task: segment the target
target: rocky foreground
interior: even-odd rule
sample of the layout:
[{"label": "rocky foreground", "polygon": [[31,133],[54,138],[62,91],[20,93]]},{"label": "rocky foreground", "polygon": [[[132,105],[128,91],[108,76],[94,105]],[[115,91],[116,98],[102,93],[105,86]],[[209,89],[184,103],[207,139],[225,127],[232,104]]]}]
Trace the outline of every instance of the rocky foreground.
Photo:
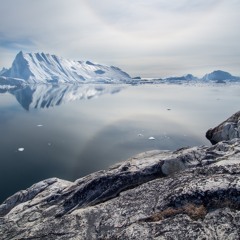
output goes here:
[{"label": "rocky foreground", "polygon": [[240,111],[238,111],[238,112],[234,114],[229,118],[220,124],[216,127],[208,130],[206,134],[206,137],[210,140],[212,144],[216,144],[218,142],[225,140],[229,140],[235,138],[240,138]]},{"label": "rocky foreground", "polygon": [[[240,138],[235,138],[224,141],[220,138],[213,140],[214,132],[213,128],[209,139],[216,144],[210,147],[205,146],[185,148],[174,151],[152,151],[143,153],[116,165],[105,171],[100,171],[77,180],[73,183],[55,178],[44,180],[23,191],[18,192],[6,200],[0,207],[0,239],[148,239],[240,239]],[[215,131],[219,133],[223,128],[226,133],[226,128],[218,127]],[[224,122],[223,126],[232,122],[232,117],[228,122]],[[239,135],[239,128],[235,128]]]}]

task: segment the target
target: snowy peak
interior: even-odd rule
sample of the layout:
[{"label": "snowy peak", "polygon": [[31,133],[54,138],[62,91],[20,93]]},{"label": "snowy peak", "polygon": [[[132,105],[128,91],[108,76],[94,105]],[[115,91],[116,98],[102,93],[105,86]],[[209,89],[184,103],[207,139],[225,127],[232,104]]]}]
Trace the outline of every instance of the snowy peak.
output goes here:
[{"label": "snowy peak", "polygon": [[210,81],[209,80],[221,81],[228,80],[238,80],[239,78],[234,76],[227,72],[221,70],[217,70],[215,71],[214,71],[203,76],[202,80]]},{"label": "snowy peak", "polygon": [[191,74],[188,74],[184,76],[186,80],[198,80],[198,78]]},{"label": "snowy peak", "polygon": [[92,81],[97,82],[119,82],[129,80],[130,76],[117,67],[102,65],[93,63],[89,61],[78,61],[66,59],[53,55],[42,53],[23,53],[21,50],[16,56],[14,60],[10,69],[0,74],[1,75],[6,77],[24,79],[28,83],[64,83],[69,82],[73,83],[78,82]]},{"label": "snowy peak", "polygon": [[4,76],[14,78],[18,78],[26,80],[30,79],[31,76],[33,76],[33,74],[31,71],[28,60],[25,57],[22,51],[20,51],[16,56],[12,64],[12,67],[7,71],[3,74]]}]

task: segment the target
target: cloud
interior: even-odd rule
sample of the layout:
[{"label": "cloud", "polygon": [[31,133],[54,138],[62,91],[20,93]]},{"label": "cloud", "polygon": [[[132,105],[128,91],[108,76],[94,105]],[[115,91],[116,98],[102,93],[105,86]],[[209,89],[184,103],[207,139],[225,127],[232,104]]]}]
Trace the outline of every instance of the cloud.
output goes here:
[{"label": "cloud", "polygon": [[[238,47],[240,39],[240,33],[238,29],[240,2],[236,0],[172,0],[168,1],[158,0],[142,0],[130,1],[124,0],[118,1],[104,0],[100,1],[96,0],[43,0],[39,1],[21,0],[21,5],[18,0],[2,0],[0,11],[1,19],[0,36],[0,43],[4,53],[18,51],[23,48],[27,51],[41,51],[53,53],[69,58],[78,59],[88,59],[121,67],[132,75],[141,75],[145,76],[158,75],[172,75],[193,70],[193,73],[199,74],[209,69],[206,65],[216,68],[221,66],[239,74],[237,67],[240,61],[240,48]],[[1,62],[9,63],[7,58]]]},{"label": "cloud", "polygon": [[23,49],[30,49],[28,48],[34,45],[34,43],[28,38],[13,38],[5,36],[3,36],[5,35],[0,33],[0,45],[2,48],[14,50]]}]

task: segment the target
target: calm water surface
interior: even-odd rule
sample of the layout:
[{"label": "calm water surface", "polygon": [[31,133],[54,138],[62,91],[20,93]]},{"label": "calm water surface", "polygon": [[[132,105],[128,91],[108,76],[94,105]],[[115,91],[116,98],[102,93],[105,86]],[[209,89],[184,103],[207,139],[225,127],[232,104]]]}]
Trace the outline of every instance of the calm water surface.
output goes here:
[{"label": "calm water surface", "polygon": [[[205,138],[206,130],[217,125],[239,109],[240,95],[240,85],[200,85],[196,86],[172,85],[114,86],[107,85],[59,86],[34,86],[6,91],[0,89],[0,172],[0,202],[17,191],[28,187],[38,181],[51,177],[57,177],[72,181],[80,177],[97,170],[104,169],[117,162],[128,158],[140,152],[155,149],[174,149],[185,146],[204,145],[211,145]],[[150,136],[156,140],[149,140]],[[24,151],[18,150],[24,147]]]}]

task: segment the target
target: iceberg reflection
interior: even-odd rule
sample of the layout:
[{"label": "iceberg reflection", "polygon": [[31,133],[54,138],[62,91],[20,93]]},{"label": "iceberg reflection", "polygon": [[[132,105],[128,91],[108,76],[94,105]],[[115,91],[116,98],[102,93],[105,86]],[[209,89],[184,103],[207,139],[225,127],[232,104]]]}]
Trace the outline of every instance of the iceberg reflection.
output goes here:
[{"label": "iceberg reflection", "polygon": [[17,100],[25,110],[29,111],[30,109],[47,108],[57,106],[63,103],[66,103],[71,101],[82,100],[86,100],[98,97],[105,94],[113,94],[117,93],[126,87],[119,85],[105,85],[107,84],[101,85],[90,84],[76,85],[49,85],[43,84],[41,85],[29,85],[22,87],[16,87],[1,89],[0,93],[8,92],[15,96]]}]

